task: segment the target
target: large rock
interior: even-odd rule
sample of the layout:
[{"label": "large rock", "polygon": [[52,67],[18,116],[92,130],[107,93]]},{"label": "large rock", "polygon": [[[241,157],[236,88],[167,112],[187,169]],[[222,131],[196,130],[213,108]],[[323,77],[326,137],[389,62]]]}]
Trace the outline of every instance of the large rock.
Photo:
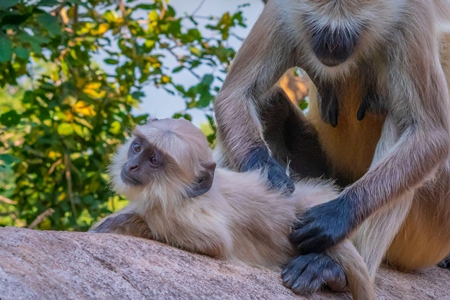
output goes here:
[{"label": "large rock", "polygon": [[[266,270],[237,265],[199,255],[192,254],[152,241],[130,237],[115,235],[70,232],[38,231],[8,227],[0,229],[0,299],[180,299],[302,299],[283,287],[278,273]],[[424,273],[406,274],[390,270],[382,269],[377,279],[377,293],[380,299],[449,299],[450,272],[433,268]],[[348,295],[343,293],[339,294],[320,293],[314,295],[308,299],[350,299]]]}]

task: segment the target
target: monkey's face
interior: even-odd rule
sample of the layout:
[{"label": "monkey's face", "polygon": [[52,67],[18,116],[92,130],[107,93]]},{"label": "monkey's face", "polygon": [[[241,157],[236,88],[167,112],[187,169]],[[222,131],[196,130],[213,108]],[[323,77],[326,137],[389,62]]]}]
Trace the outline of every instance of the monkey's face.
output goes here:
[{"label": "monkey's face", "polygon": [[157,147],[153,145],[144,137],[140,135],[136,135],[129,147],[127,156],[128,160],[123,166],[120,175],[122,181],[126,184],[134,186],[145,186],[158,176],[158,174],[166,167],[165,164],[169,163],[170,158],[163,154]]},{"label": "monkey's face", "polygon": [[402,7],[404,0],[360,0],[362,1],[348,0],[333,1],[327,0],[301,0],[298,6],[297,22],[306,33],[307,38],[309,38],[309,48],[317,60],[327,67],[336,67],[348,61],[353,61],[360,56],[367,55],[380,41],[384,41],[390,30],[390,26],[396,22],[399,14],[397,13]]},{"label": "monkey's face", "polygon": [[208,162],[212,162],[212,155],[205,136],[199,129],[186,120],[165,119],[161,120],[153,120],[143,126],[139,126],[133,131],[133,135],[117,152],[109,169],[113,187],[116,192],[123,195],[131,201],[146,199],[151,202],[153,198],[166,199],[176,203],[178,198],[184,195],[193,196],[206,189],[198,181],[204,179],[205,170],[209,170],[209,177],[213,176],[214,169]]}]

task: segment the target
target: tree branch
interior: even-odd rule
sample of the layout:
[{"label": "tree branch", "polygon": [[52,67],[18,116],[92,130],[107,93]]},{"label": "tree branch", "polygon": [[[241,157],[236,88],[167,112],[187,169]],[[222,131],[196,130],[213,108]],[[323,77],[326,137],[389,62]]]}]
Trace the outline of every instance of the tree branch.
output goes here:
[{"label": "tree branch", "polygon": [[51,208],[49,208],[38,216],[27,228],[30,229],[35,229],[46,217],[51,216],[54,212],[55,211]]},{"label": "tree branch", "polygon": [[17,202],[7,198],[4,196],[0,195],[0,202],[3,202],[9,204],[16,205],[17,203]]}]

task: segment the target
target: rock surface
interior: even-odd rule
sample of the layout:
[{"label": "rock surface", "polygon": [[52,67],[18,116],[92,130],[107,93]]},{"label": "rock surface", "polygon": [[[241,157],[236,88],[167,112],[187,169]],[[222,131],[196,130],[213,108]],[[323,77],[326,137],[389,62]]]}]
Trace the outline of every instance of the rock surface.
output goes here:
[{"label": "rock surface", "polygon": [[[19,299],[303,299],[282,286],[279,274],[271,271],[241,266],[199,255],[191,254],[153,241],[117,235],[69,232],[40,231],[8,227],[0,229],[0,300]],[[450,299],[450,271],[433,268],[412,274],[399,273],[393,270],[381,269],[377,279],[377,293],[380,299]],[[344,294],[317,293],[307,299],[350,299],[350,295]]]}]

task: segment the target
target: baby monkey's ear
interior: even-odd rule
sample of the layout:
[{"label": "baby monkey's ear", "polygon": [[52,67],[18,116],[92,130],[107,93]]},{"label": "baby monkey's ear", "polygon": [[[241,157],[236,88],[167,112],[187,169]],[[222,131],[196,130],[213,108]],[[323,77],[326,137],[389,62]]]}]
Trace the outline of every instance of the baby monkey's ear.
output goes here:
[{"label": "baby monkey's ear", "polygon": [[212,185],[214,177],[214,173],[216,166],[216,162],[207,162],[201,164],[204,169],[200,175],[196,177],[194,181],[191,185],[187,187],[186,192],[188,197],[191,198],[197,197],[209,191]]}]

